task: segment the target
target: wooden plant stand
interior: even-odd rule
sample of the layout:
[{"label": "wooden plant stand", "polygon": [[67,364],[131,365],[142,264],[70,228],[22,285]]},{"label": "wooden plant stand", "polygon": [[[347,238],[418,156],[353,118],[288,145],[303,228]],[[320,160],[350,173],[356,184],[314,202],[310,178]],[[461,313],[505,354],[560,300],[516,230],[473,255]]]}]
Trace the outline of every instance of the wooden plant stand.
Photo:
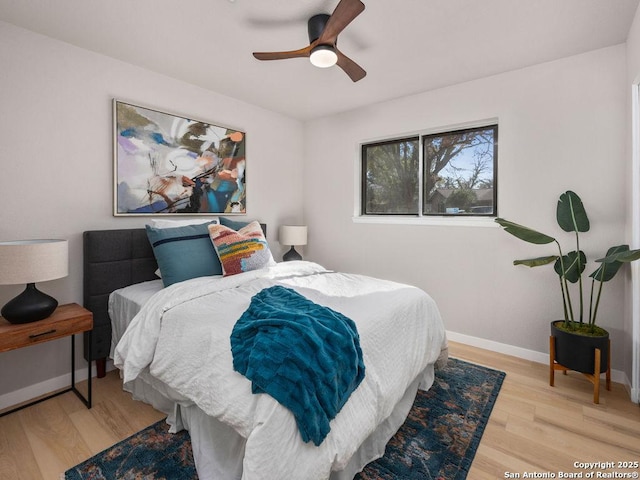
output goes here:
[{"label": "wooden plant stand", "polygon": [[[554,387],[555,370],[561,370],[565,376],[570,369],[558,363],[555,358],[555,338],[552,334],[550,337],[550,386]],[[594,394],[593,401],[595,404],[599,404],[600,381],[600,373],[582,373],[594,386]],[[611,363],[610,355],[611,349],[609,340],[607,369],[606,372],[606,389],[610,391],[611,389]],[[594,355],[594,372],[600,372],[601,362],[601,350],[596,347]]]}]

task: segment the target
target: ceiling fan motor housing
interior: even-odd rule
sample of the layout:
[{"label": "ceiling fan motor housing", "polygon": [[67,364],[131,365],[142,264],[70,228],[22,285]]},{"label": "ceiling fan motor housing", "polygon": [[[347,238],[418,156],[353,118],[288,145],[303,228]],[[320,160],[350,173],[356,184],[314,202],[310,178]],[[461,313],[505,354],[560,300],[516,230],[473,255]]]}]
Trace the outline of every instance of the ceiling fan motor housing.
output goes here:
[{"label": "ceiling fan motor housing", "polygon": [[329,20],[330,16],[329,14],[318,14],[311,17],[308,21],[308,30],[309,42],[310,44],[317,40],[320,36],[324,30],[328,20]]}]

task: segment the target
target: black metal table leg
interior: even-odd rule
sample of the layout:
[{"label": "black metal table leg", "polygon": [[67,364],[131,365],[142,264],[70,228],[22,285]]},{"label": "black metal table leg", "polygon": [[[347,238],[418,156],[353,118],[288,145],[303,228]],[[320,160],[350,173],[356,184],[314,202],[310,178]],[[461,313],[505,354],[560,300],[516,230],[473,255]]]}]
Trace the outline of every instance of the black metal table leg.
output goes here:
[{"label": "black metal table leg", "polygon": [[[86,398],[78,391],[75,385],[75,335],[71,334],[71,386],[68,388],[38,399],[34,401],[27,403],[13,409],[0,413],[0,417],[2,417],[52,398],[68,392],[73,391],[87,408],[90,409],[92,405],[92,389],[91,366],[91,362],[88,362],[88,375],[87,379],[88,383],[88,393]],[[89,331],[89,358],[91,358],[91,331]]]},{"label": "black metal table leg", "polygon": [[[83,396],[76,387],[75,382],[75,335],[71,335],[71,356],[72,354],[71,363],[71,389],[89,410],[92,406],[92,389],[91,366],[91,361],[88,361],[88,373],[87,380],[88,384],[87,391],[87,397]],[[91,331],[88,331],[88,343],[89,345],[88,358],[91,358]]]}]

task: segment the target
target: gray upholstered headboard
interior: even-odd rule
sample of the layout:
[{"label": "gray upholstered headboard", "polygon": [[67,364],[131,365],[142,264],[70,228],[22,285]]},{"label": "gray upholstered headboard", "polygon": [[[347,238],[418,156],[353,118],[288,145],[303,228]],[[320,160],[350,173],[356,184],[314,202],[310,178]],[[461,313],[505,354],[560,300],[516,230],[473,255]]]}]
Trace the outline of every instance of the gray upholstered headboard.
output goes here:
[{"label": "gray upholstered headboard", "polygon": [[[144,227],[135,229],[101,230],[83,232],[84,253],[83,295],[83,306],[93,313],[94,325],[92,337],[92,358],[88,359],[88,335],[85,333],[85,358],[89,361],[95,359],[99,377],[104,376],[106,361],[110,351],[112,333],[110,318],[108,312],[108,300],[111,292],[122,287],[158,278],[155,274],[157,263]],[[260,224],[265,235],[267,228],[265,224]]]},{"label": "gray upholstered headboard", "polygon": [[[93,312],[94,324],[92,339],[92,359],[87,358],[89,349],[85,348],[85,359],[98,361],[98,376],[104,376],[104,362],[109,355],[111,342],[111,324],[108,312],[108,299],[111,292],[119,288],[157,278],[154,273],[157,268],[157,263],[144,228],[137,229],[107,230],[86,231],[83,235],[84,254],[83,298],[84,307]],[[85,334],[85,344],[89,339]]]}]

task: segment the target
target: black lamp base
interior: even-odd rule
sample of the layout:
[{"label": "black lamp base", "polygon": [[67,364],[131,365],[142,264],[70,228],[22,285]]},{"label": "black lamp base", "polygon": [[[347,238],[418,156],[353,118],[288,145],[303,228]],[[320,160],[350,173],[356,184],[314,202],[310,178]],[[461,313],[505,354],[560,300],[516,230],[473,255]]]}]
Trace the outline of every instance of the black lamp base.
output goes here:
[{"label": "black lamp base", "polygon": [[8,302],[2,309],[0,313],[6,320],[13,324],[17,324],[28,323],[44,319],[50,316],[58,306],[57,300],[50,296],[40,291],[36,288],[34,283],[29,283],[21,294]]},{"label": "black lamp base", "polygon": [[291,246],[291,248],[288,252],[284,254],[283,259],[283,261],[285,261],[302,260],[302,256],[295,250],[294,246]]}]

